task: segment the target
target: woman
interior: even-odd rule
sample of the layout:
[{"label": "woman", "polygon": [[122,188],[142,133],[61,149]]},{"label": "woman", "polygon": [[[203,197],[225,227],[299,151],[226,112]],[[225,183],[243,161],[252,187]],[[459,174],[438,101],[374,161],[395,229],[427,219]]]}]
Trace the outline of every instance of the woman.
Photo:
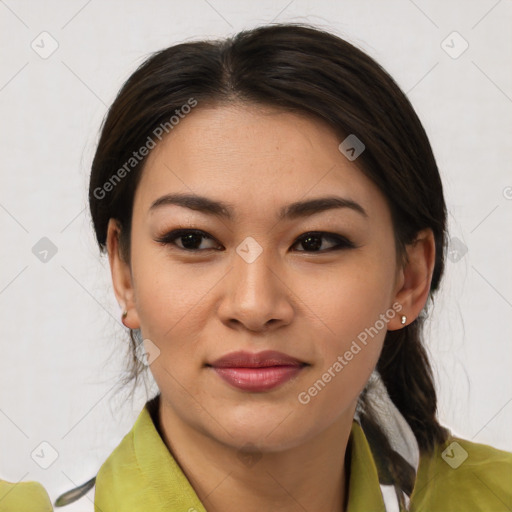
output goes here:
[{"label": "woman", "polygon": [[154,54],[125,82],[105,120],[92,167],[89,196],[92,219],[100,250],[108,252],[114,290],[132,339],[134,381],[148,365],[161,393],[147,403],[133,427],[101,467],[95,479],[95,510],[202,511],[302,510],[359,511],[388,510],[511,510],[512,454],[453,437],[436,419],[436,394],[420,331],[443,274],[446,237],[446,210],[440,177],[427,137],[409,101],[388,74],[367,55],[336,36],[306,25],[282,25],[258,27],[223,41],[179,44]]}]

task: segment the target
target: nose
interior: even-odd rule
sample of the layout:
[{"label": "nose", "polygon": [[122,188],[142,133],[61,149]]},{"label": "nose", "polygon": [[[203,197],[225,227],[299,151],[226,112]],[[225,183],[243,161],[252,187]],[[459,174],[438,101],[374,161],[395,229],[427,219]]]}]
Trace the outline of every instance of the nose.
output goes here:
[{"label": "nose", "polygon": [[222,321],[231,328],[243,328],[256,332],[264,332],[270,329],[275,329],[291,323],[294,313],[293,300],[293,293],[284,275],[283,268],[270,253],[270,250],[266,249],[253,261],[245,259],[237,253],[233,259],[233,267],[224,280],[224,291],[218,313]]}]

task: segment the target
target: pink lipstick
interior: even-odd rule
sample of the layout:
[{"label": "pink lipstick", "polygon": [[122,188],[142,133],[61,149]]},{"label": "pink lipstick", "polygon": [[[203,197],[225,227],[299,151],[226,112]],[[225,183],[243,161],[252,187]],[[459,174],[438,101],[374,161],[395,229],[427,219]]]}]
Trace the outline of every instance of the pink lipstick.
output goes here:
[{"label": "pink lipstick", "polygon": [[257,392],[268,391],[277,387],[293,378],[303,369],[306,364],[288,355],[275,351],[268,350],[259,353],[239,352],[232,352],[218,359],[209,365],[224,381],[237,388],[246,391]]}]

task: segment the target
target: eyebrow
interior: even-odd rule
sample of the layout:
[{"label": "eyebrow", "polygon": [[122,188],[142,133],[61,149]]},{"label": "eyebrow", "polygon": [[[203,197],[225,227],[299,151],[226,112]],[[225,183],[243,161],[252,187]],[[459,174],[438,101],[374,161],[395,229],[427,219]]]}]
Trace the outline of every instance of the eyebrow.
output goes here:
[{"label": "eyebrow", "polygon": [[[367,218],[368,215],[365,209],[358,203],[350,199],[337,196],[326,196],[303,201],[293,202],[281,208],[278,215],[278,220],[292,220],[305,217],[325,211],[338,208],[347,208],[357,212]],[[193,194],[167,194],[155,200],[151,205],[148,212],[151,213],[157,209],[166,205],[175,205],[187,208],[207,214],[230,220],[234,220],[234,207],[229,203],[213,200],[206,197]]]}]

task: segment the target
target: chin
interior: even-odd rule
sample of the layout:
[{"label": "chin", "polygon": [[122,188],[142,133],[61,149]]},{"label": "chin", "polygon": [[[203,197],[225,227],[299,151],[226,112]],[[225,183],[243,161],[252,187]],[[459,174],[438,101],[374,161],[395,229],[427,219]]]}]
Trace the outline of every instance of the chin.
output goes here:
[{"label": "chin", "polygon": [[303,418],[299,418],[296,411],[277,405],[273,407],[258,408],[256,410],[245,407],[241,410],[233,411],[222,414],[222,424],[227,430],[220,428],[214,437],[222,443],[239,449],[251,444],[261,452],[278,452],[293,448],[308,440],[321,430],[317,421],[310,426]]}]

